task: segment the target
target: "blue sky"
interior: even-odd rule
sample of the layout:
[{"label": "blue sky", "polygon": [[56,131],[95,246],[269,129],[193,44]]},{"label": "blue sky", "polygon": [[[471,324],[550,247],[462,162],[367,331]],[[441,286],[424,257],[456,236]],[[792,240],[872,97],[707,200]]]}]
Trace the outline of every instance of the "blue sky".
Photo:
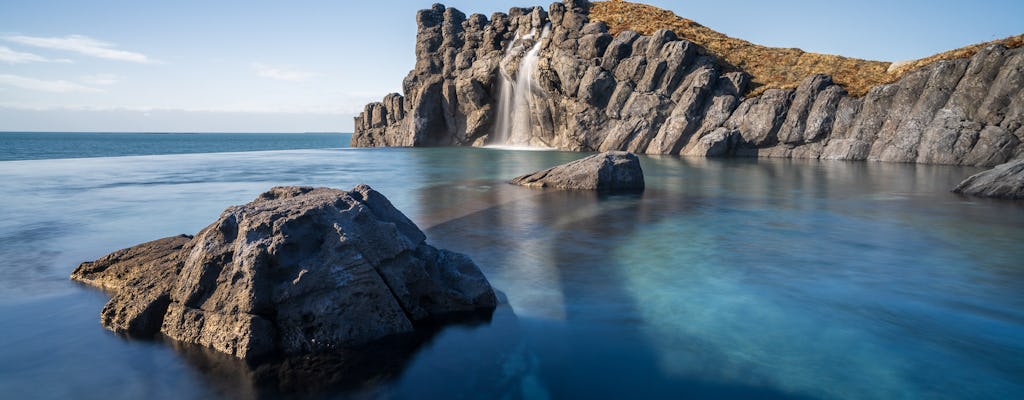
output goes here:
[{"label": "blue sky", "polygon": [[[431,6],[429,1],[152,1],[0,1],[0,131],[236,131],[259,132],[352,131],[352,116],[366,103],[400,89],[401,80],[414,64],[415,10]],[[1024,32],[1024,0],[935,1],[861,1],[825,2],[806,0],[782,1],[652,1],[647,1],[727,34],[760,44],[889,61],[915,59],[953,48]],[[459,1],[445,3],[467,13],[505,11],[511,6],[535,6],[528,1]]]}]

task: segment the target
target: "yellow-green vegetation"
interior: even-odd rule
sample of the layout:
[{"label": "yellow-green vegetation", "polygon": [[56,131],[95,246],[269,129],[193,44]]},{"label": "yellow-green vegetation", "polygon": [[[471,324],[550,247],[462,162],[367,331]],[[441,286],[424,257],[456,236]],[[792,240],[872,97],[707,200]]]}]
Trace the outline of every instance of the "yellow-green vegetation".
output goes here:
[{"label": "yellow-green vegetation", "polygon": [[918,60],[894,64],[890,62],[865,60],[834,55],[812,53],[793,48],[778,48],[762,46],[728,36],[708,28],[694,21],[677,16],[673,12],[648,5],[616,0],[592,3],[590,14],[591,21],[603,21],[608,27],[610,34],[614,35],[624,30],[632,30],[648,35],[660,29],[672,29],[678,36],[702,46],[727,69],[744,71],[752,76],[752,83],[748,95],[757,95],[770,88],[794,89],[806,77],[816,73],[828,74],[852,95],[861,96],[877,85],[893,82],[907,73],[936,61],[970,57],[986,45],[998,43],[1014,48],[1024,46],[1024,35],[1018,35],[995,41],[965,47]]}]

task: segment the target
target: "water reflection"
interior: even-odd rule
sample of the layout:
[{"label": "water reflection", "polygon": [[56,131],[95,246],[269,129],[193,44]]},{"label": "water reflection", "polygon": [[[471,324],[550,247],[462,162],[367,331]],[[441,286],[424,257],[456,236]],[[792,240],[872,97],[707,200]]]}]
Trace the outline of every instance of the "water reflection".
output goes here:
[{"label": "water reflection", "polygon": [[[509,292],[519,315],[566,320],[571,329],[559,341],[558,328],[544,326],[545,337],[534,339],[551,371],[544,382],[551,392],[567,395],[615,393],[660,395],[694,385],[694,380],[746,388],[778,388],[788,395],[865,398],[941,397],[964,390],[954,382],[986,380],[967,391],[984,397],[1021,389],[1012,377],[1024,344],[1019,331],[1023,314],[1005,305],[1021,302],[1019,268],[1009,267],[1008,259],[1022,254],[1005,246],[1020,242],[1021,226],[997,221],[1005,215],[971,205],[968,214],[980,213],[973,222],[961,219],[958,197],[940,196],[963,173],[956,169],[932,166],[894,166],[857,163],[793,163],[746,160],[689,160],[645,158],[648,182],[656,182],[642,197],[600,197],[584,192],[544,192],[476,212],[431,228],[430,236],[479,260],[490,277]],[[1014,273],[1014,281],[997,284],[996,295],[977,293],[977,278],[995,273]],[[666,375],[635,386],[616,378],[624,368]],[[983,248],[1000,247],[1006,252],[989,257],[970,258],[973,248],[942,248],[952,243],[968,243]],[[943,364],[945,383],[922,379],[921,370]],[[976,228],[998,224],[998,231],[971,238]],[[432,198],[447,187],[423,188],[421,198]],[[591,343],[574,335],[603,335]],[[578,381],[560,368],[582,371]],[[616,384],[609,387],[593,381],[602,376]],[[509,186],[501,191],[537,191]],[[1019,206],[1003,203],[999,207],[1013,211]],[[1007,338],[996,332],[1019,332]]]},{"label": "water reflection", "polygon": [[[366,394],[380,391],[402,375],[421,347],[429,345],[443,329],[475,330],[479,326],[491,324],[491,312],[451,316],[446,320],[419,326],[416,335],[389,338],[361,347],[269,361],[252,364],[205,347],[168,340],[163,341],[173,348],[218,395],[234,399],[249,399],[303,396],[308,397]],[[500,365],[501,358],[484,358],[482,353],[477,353],[477,365]],[[509,349],[493,345],[488,355],[493,356]],[[510,320],[514,322],[514,316],[505,315],[497,322],[503,326]],[[502,306],[499,313],[509,314],[508,306]]]},{"label": "water reflection", "polygon": [[[534,333],[527,338],[531,347],[544,356],[539,360],[540,386],[555,397],[663,397],[670,393],[686,393],[694,397],[739,398],[795,398],[796,394],[787,394],[755,382],[706,380],[706,375],[695,373],[682,376],[666,376],[665,356],[671,356],[680,343],[660,343],[648,337],[642,328],[658,318],[680,321],[678,310],[666,310],[664,315],[653,317],[645,313],[648,309],[632,290],[630,276],[642,273],[657,280],[658,276],[627,257],[621,257],[615,249],[647,226],[671,215],[683,217],[695,215],[702,206],[700,201],[668,196],[651,189],[643,195],[600,195],[588,192],[547,191],[509,186],[506,190],[536,193],[512,204],[503,204],[434,226],[427,233],[442,245],[469,252],[483,267],[491,280],[508,292],[517,314],[528,319]],[[481,225],[502,234],[477,237],[472,232]],[[652,294],[665,295],[665,281],[651,288]]]}]

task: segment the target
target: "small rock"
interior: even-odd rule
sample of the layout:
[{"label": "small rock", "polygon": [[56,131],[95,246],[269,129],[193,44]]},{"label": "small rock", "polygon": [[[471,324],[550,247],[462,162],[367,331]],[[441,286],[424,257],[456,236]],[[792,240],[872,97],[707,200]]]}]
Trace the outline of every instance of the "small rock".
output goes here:
[{"label": "small rock", "polygon": [[534,187],[548,187],[564,189],[585,190],[595,190],[603,192],[635,192],[644,190],[644,181],[643,172],[638,157],[632,153],[620,151],[609,151],[577,160],[541,171],[515,178],[509,182],[518,185]]},{"label": "small rock", "polygon": [[1024,159],[1020,159],[999,165],[989,170],[970,176],[955,187],[952,191],[956,193],[986,197],[1009,199],[1024,199]]}]

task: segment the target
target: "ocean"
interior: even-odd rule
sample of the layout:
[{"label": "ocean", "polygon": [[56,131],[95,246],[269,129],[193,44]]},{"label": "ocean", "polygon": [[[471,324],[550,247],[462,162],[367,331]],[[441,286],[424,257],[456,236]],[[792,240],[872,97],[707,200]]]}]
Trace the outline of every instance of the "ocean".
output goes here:
[{"label": "ocean", "polygon": [[108,295],[67,279],[77,264],[134,244],[181,233],[195,234],[231,205],[246,203],[274,185],[313,185],[347,189],[364,182],[381,192],[425,231],[430,244],[469,254],[506,299],[488,323],[445,327],[399,364],[390,378],[302,393],[307,398],[522,398],[1010,399],[1024,395],[1024,203],[961,197],[948,190],[979,168],[862,162],[691,158],[640,156],[648,187],[642,194],[607,195],[515,187],[504,182],[511,177],[582,157],[584,153],[518,151],[482,148],[347,148],[347,135],[199,134],[195,135],[0,134],[0,211],[0,393],[11,398],[181,399],[186,398],[276,398],[285,394],[260,386],[237,365],[215,362],[162,341],[124,338],[102,329],[98,316]]},{"label": "ocean", "polygon": [[47,159],[107,157],[145,155],[231,152],[348,147],[350,134],[326,133],[113,133],[91,132],[0,132],[0,161]]}]

